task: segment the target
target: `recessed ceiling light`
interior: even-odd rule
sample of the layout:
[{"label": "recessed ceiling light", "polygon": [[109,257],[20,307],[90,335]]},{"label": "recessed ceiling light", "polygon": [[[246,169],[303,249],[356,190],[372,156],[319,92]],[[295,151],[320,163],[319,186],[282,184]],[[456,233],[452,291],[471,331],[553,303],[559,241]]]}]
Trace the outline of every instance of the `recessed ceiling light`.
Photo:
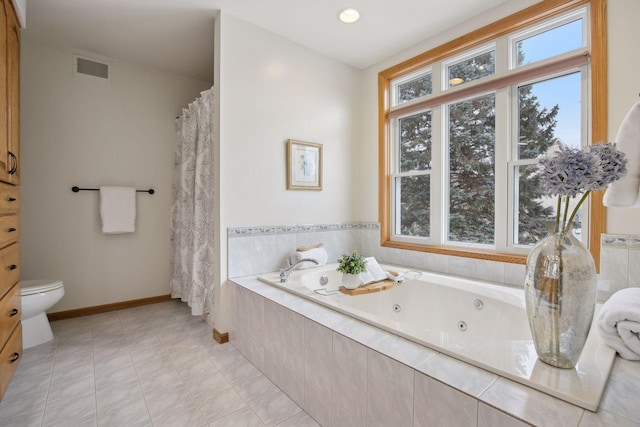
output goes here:
[{"label": "recessed ceiling light", "polygon": [[342,10],[339,13],[338,17],[341,22],[348,24],[354,23],[358,21],[360,17],[360,16],[359,12],[355,9],[351,8],[346,8]]}]

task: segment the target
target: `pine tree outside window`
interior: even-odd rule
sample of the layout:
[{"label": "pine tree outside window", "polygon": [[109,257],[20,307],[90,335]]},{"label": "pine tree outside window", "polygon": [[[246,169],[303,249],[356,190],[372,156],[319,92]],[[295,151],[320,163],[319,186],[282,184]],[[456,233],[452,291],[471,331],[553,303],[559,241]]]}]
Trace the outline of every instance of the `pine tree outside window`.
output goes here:
[{"label": "pine tree outside window", "polygon": [[[453,48],[455,41],[380,73],[381,89],[381,207],[382,245],[387,246],[522,263],[531,246],[547,233],[547,219],[554,214],[554,206],[541,188],[537,175],[537,157],[560,142],[572,146],[583,146],[593,141],[589,130],[591,70],[589,62],[591,47],[590,5],[599,1],[583,1],[580,8],[559,8],[558,4],[570,2],[554,1],[555,10],[543,11],[538,19],[532,19],[532,11],[524,10],[519,16],[528,25],[515,25],[512,16],[504,19],[509,22],[508,30],[492,31],[497,37],[480,37],[475,48],[467,42],[466,49]],[[586,240],[589,236],[589,209],[583,209],[575,231]]]}]

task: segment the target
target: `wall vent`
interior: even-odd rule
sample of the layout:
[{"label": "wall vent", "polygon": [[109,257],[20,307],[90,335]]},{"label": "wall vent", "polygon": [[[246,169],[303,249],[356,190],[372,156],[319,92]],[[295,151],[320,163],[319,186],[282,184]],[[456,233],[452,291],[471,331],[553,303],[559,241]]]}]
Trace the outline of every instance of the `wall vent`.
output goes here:
[{"label": "wall vent", "polygon": [[74,60],[74,72],[78,74],[82,74],[90,76],[109,80],[110,74],[110,64],[96,61],[81,57],[75,55]]}]

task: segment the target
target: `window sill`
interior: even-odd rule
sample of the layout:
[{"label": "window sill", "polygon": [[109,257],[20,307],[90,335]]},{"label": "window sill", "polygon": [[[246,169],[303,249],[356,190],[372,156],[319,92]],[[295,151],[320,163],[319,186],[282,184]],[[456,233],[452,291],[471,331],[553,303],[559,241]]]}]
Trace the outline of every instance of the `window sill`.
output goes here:
[{"label": "window sill", "polygon": [[528,256],[514,254],[502,253],[486,250],[472,250],[464,248],[422,245],[387,240],[381,242],[381,246],[391,248],[416,251],[430,253],[478,259],[524,265]]}]

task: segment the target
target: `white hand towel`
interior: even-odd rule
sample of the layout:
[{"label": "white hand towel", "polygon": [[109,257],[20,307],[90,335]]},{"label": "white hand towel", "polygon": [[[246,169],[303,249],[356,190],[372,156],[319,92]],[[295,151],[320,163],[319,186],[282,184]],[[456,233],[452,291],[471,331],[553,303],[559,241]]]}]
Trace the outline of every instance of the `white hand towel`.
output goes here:
[{"label": "white hand towel", "polygon": [[102,223],[102,232],[106,234],[111,234],[130,233],[135,231],[135,226],[136,208],[135,204],[136,200],[136,192],[135,188],[127,187],[100,187],[100,212]]},{"label": "white hand towel", "polygon": [[304,262],[300,264],[299,269],[302,269],[314,267],[326,264],[328,259],[328,255],[326,251],[323,247],[317,247],[302,251],[296,251],[292,257],[292,262],[294,263],[300,260],[305,258],[317,260],[318,264],[315,264],[311,262]]},{"label": "white hand towel", "polygon": [[615,141],[619,150],[625,153],[627,161],[627,174],[619,180],[609,185],[605,193],[603,200],[603,205],[613,207],[640,207],[640,102],[638,102],[629,111],[621,124]]},{"label": "white hand towel", "polygon": [[627,288],[614,293],[603,305],[600,310],[597,322],[599,332],[604,341],[618,352],[621,357],[628,360],[640,360],[640,288]]}]

